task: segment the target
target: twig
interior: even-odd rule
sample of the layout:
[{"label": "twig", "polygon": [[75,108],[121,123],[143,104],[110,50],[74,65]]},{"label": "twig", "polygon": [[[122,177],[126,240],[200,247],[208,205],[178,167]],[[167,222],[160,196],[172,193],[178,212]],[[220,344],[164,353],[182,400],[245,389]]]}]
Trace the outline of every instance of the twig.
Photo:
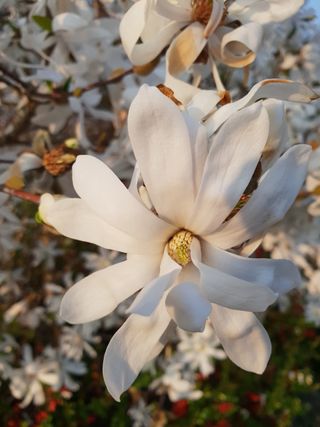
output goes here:
[{"label": "twig", "polygon": [[27,201],[37,204],[41,203],[40,202],[40,196],[38,195],[27,192],[21,190],[17,190],[10,188],[6,187],[2,187],[0,190],[1,191],[11,196],[16,197],[23,200]]}]

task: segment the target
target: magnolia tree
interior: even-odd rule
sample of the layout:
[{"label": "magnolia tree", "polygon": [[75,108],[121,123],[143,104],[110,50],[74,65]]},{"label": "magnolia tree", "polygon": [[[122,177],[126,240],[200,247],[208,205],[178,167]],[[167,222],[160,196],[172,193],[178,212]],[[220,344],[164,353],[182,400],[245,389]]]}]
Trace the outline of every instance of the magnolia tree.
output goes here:
[{"label": "magnolia tree", "polygon": [[[268,417],[277,407],[269,385],[255,393],[244,386],[252,376],[238,373],[238,369],[268,377],[280,375],[284,412],[288,414],[286,427],[301,411],[295,396],[287,402],[288,387],[297,383],[311,389],[317,371],[305,372],[296,357],[283,354],[277,330],[291,338],[288,352],[298,349],[307,333],[314,334],[313,350],[306,359],[307,369],[320,355],[320,340],[316,329],[320,324],[320,151],[318,87],[320,83],[319,30],[315,11],[301,0],[138,0],[133,2],[110,0],[41,0],[26,2],[3,0],[0,11],[0,169],[1,326],[0,357],[1,390],[10,390],[0,411],[5,426],[101,425],[110,419],[110,425],[162,426],[189,415],[183,425],[208,426],[244,425],[244,421],[258,416],[256,425],[273,425]],[[129,417],[122,420],[116,406],[103,390],[101,377],[113,399],[124,404]],[[269,324],[278,360],[269,363],[272,343],[262,322]],[[92,395],[92,405],[81,407]],[[246,392],[246,401],[236,396]],[[270,317],[264,314],[272,304]],[[233,375],[240,379],[233,385]]]}]

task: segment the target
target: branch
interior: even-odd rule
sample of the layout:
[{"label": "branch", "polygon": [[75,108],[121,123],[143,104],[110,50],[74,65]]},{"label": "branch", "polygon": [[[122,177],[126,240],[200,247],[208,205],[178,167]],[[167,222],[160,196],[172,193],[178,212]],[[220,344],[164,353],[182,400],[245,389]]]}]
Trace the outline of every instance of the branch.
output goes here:
[{"label": "branch", "polygon": [[33,203],[38,204],[40,203],[40,196],[35,194],[30,193],[25,191],[12,189],[13,188],[3,187],[0,190],[1,191],[11,196],[16,197],[22,200],[28,201]]}]

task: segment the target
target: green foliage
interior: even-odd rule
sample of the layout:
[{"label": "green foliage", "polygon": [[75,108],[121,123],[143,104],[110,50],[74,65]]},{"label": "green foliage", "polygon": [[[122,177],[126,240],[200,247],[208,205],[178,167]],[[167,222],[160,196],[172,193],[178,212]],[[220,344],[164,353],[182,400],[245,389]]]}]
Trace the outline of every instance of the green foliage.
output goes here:
[{"label": "green foliage", "polygon": [[42,29],[45,31],[50,32],[52,32],[52,19],[48,17],[44,16],[37,15],[33,15],[32,18],[35,23]]}]

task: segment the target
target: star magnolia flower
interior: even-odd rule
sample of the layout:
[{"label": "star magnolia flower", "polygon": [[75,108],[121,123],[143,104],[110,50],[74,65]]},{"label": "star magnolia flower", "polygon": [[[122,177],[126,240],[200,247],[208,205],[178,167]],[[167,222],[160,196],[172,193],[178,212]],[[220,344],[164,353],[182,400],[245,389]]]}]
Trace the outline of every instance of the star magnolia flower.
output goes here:
[{"label": "star magnolia flower", "polygon": [[[139,169],[133,178],[129,192],[105,164],[91,156],[79,156],[73,167],[73,185],[80,198],[53,199],[49,194],[42,196],[40,211],[42,218],[66,236],[128,253],[127,260],[96,272],[81,280],[66,293],[61,303],[61,316],[73,324],[92,321],[111,313],[121,301],[140,290],[129,310],[130,316],[109,342],[103,365],[104,378],[109,391],[116,400],[133,382],[144,365],[161,351],[166,340],[167,331],[174,323],[185,331],[202,332],[209,317],[228,357],[245,370],[262,373],[270,356],[271,346],[268,334],[252,312],[262,312],[282,294],[297,286],[300,280],[297,268],[290,261],[246,258],[229,251],[256,236],[282,218],[294,200],[305,177],[310,148],[303,145],[293,146],[274,163],[247,194],[271,129],[268,114],[261,102],[234,113],[213,137],[209,148],[206,130],[155,88],[143,86],[131,106],[128,118],[129,134]],[[243,207],[238,207],[241,198]],[[140,173],[143,182],[140,186]]]},{"label": "star magnolia flower", "polygon": [[197,88],[185,83],[177,78],[180,74],[189,69],[206,46],[209,57],[232,67],[242,68],[254,61],[262,38],[262,24],[283,20],[296,13],[303,4],[305,0],[286,0],[281,2],[273,0],[251,0],[247,1],[239,0],[232,2],[228,0],[178,0],[174,2],[169,0],[138,0],[128,11],[124,16],[120,25],[120,34],[124,48],[129,58],[134,65],[142,65],[151,61],[159,55],[166,46],[170,45],[166,55],[166,85],[174,90],[176,96],[183,102],[191,97],[197,92]]}]

